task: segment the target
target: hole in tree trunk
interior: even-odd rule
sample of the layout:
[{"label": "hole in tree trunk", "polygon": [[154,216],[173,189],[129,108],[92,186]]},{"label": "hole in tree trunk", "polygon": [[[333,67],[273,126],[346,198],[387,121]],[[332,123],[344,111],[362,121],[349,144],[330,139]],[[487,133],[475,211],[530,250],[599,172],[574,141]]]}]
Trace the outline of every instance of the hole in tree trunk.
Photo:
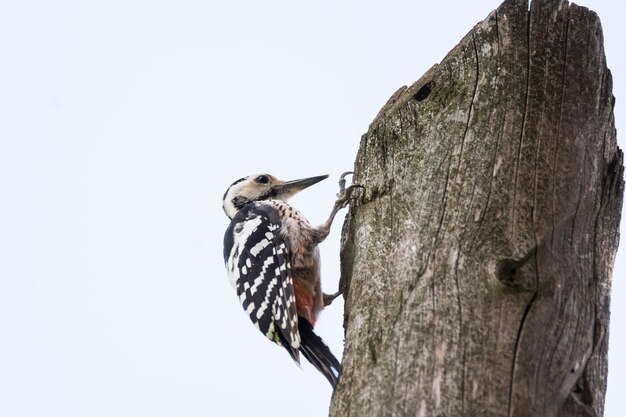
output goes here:
[{"label": "hole in tree trunk", "polygon": [[420,88],[413,96],[416,101],[420,102],[426,99],[430,94],[434,85],[434,81],[430,81]]}]

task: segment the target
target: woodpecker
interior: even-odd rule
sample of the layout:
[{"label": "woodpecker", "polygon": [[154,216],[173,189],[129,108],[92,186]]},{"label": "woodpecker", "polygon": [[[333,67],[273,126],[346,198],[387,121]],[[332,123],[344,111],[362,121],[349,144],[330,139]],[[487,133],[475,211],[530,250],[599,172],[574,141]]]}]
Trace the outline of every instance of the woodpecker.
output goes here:
[{"label": "woodpecker", "polygon": [[280,346],[284,347],[295,362],[300,364],[299,352],[324,375],[334,388],[338,381],[341,365],[324,342],[313,330],[320,311],[342,292],[330,295],[322,293],[320,275],[320,258],[318,246],[328,235],[337,212],[348,204],[351,192],[357,185],[345,188],[345,176],[352,173],[346,172],[340,178],[340,192],[327,221],[314,228],[303,215],[287,203],[288,199],[300,191],[327,178],[328,175],[319,176],[284,182],[269,174],[256,174],[239,179],[230,185],[223,197],[223,210],[231,221],[224,237],[224,258],[230,282],[234,288],[245,311],[258,329],[268,338]]}]

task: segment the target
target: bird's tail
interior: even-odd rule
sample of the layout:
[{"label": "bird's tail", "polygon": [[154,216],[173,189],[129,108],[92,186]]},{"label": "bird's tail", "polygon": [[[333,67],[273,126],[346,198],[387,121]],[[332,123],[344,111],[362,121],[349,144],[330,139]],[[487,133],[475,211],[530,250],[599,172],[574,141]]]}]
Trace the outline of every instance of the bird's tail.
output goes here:
[{"label": "bird's tail", "polygon": [[328,347],[319,336],[314,333],[312,324],[301,315],[298,319],[298,326],[301,339],[301,345],[300,350],[305,358],[325,376],[334,388],[336,388],[341,370],[341,365],[332,353]]}]

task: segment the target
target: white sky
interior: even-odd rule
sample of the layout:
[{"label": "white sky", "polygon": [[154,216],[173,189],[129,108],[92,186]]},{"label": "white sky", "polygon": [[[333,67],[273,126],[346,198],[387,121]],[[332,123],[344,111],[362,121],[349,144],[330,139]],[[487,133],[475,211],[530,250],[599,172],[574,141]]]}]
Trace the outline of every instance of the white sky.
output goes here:
[{"label": "white sky", "polygon": [[[295,415],[302,417],[326,415],[331,392],[328,382],[307,363],[299,370],[283,350],[268,342],[252,327],[228,284],[222,260],[222,237],[228,221],[221,210],[221,196],[231,181],[250,173],[268,171],[286,179],[329,173],[332,177],[293,200],[314,224],[323,221],[335,196],[337,175],[352,168],[360,137],[381,106],[400,85],[412,83],[443,57],[473,26],[500,4],[497,0],[432,2],[404,1],[236,1],[0,1],[0,415],[10,417],[264,416]],[[614,277],[607,417],[620,417],[626,407],[626,332],[625,285],[626,255],[619,252]],[[626,119],[621,101],[626,95],[626,60],[623,48],[625,7],[621,1],[581,1],[598,12],[602,20],[609,68],[613,71],[617,128],[622,129]],[[342,352],[342,302],[336,302],[323,314],[317,330],[338,356]],[[331,291],[337,284],[340,217],[323,249],[325,287]]]}]

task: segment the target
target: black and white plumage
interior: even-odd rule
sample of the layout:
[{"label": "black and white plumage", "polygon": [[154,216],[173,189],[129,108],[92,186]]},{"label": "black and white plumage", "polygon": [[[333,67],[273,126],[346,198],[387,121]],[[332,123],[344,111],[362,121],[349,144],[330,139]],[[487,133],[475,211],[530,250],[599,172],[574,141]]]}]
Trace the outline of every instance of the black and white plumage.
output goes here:
[{"label": "black and white plumage", "polygon": [[286,349],[298,364],[300,353],[322,373],[335,388],[338,381],[341,366],[322,339],[312,331],[318,314],[337,295],[329,296],[321,292],[319,251],[317,245],[325,239],[330,230],[330,226],[338,210],[347,204],[348,198],[340,181],[342,196],[335,204],[328,220],[319,227],[312,227],[304,216],[286,202],[295,193],[326,178],[322,176],[284,182],[268,174],[260,174],[243,178],[233,183],[224,195],[223,207],[231,222],[224,236],[224,258],[230,280],[244,309],[257,328],[268,338]]},{"label": "black and white plumage", "polygon": [[286,348],[292,357],[299,363],[298,350],[301,346],[295,296],[288,250],[284,240],[279,234],[280,222],[276,210],[264,202],[249,203],[237,212],[226,232],[224,242],[224,257],[231,282],[244,309],[258,329],[269,339]]}]

